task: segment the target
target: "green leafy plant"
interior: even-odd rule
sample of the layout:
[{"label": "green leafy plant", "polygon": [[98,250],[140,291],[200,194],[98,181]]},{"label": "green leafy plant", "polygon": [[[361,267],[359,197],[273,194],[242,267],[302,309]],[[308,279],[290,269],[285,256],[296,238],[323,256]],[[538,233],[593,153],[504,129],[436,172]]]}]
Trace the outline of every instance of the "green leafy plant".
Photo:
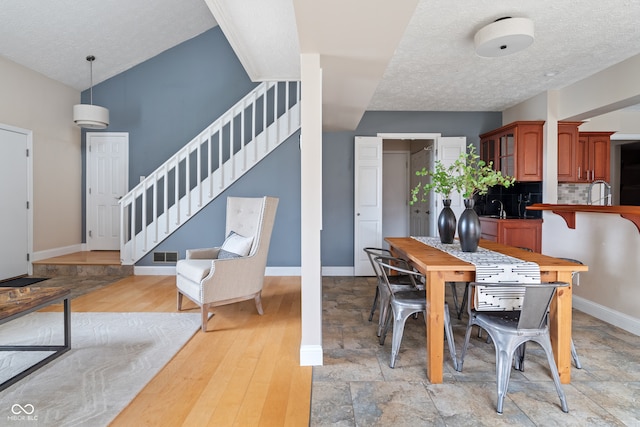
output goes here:
[{"label": "green leafy plant", "polygon": [[429,170],[425,167],[415,172],[417,176],[430,177],[430,182],[423,185],[422,182],[418,183],[411,191],[411,197],[410,204],[412,205],[418,201],[420,196],[420,201],[424,202],[428,200],[428,196],[432,190],[443,196],[444,199],[448,199],[452,191],[457,188],[454,165],[453,164],[446,168],[440,161],[436,161],[434,171]]},{"label": "green leafy plant", "polygon": [[507,188],[514,184],[515,178],[502,174],[502,172],[493,169],[492,162],[487,163],[479,158],[481,157],[476,153],[474,145],[469,145],[467,153],[462,153],[458,159],[452,165],[456,173],[456,189],[462,194],[464,198],[471,198],[476,195],[485,195],[492,186],[500,185]]},{"label": "green leafy plant", "polygon": [[476,152],[474,145],[469,145],[467,152],[461,154],[457,160],[447,168],[441,162],[436,160],[433,171],[424,167],[414,173],[418,176],[431,178],[426,184],[418,183],[411,191],[411,205],[420,201],[427,201],[431,190],[441,195],[446,199],[450,198],[450,194],[454,189],[462,194],[464,198],[471,198],[476,195],[482,195],[487,194],[489,188],[496,185],[510,187],[516,179],[505,175],[500,171],[493,170],[492,163],[485,163]]}]

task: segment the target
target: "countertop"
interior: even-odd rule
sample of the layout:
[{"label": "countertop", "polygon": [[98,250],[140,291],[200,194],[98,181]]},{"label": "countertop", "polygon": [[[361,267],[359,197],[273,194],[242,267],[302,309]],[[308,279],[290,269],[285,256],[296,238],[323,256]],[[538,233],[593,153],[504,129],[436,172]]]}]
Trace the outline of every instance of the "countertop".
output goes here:
[{"label": "countertop", "polygon": [[576,212],[594,213],[617,214],[626,219],[634,223],[640,232],[640,206],[618,205],[611,206],[593,205],[561,204],[547,204],[541,203],[527,206],[527,210],[548,210],[563,217],[569,228],[575,228],[575,216]]}]

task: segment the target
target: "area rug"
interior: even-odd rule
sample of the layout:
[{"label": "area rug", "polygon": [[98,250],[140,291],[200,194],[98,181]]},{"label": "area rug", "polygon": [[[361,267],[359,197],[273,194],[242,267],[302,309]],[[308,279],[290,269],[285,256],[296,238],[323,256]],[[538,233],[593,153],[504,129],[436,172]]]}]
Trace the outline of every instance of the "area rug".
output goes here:
[{"label": "area rug", "polygon": [[22,287],[27,286],[47,280],[47,278],[23,277],[18,278],[0,282],[0,287]]},{"label": "area rug", "polygon": [[[196,332],[201,325],[200,314],[176,313],[71,313],[71,350],[0,393],[0,419],[10,421],[35,421],[30,425],[51,426],[107,426]],[[63,343],[62,313],[56,312],[30,314],[0,326],[0,344],[59,344]],[[34,362],[33,357],[43,358],[50,353],[16,352],[0,352],[0,380],[4,381],[26,365]]]}]

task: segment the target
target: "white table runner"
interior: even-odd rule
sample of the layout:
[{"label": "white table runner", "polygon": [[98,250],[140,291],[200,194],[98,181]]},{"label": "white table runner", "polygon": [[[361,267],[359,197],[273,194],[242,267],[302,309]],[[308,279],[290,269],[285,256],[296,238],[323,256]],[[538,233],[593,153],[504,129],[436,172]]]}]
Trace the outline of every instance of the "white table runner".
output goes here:
[{"label": "white table runner", "polygon": [[[459,242],[455,241],[451,244],[443,244],[438,237],[411,236],[415,239],[423,243],[436,248],[450,255],[476,266],[476,282],[535,283],[540,283],[540,270],[538,264],[526,261],[480,247],[479,246],[477,252],[465,252],[461,250]],[[474,305],[477,310],[511,310],[520,309],[524,292],[524,288],[513,286],[502,288],[483,288],[479,287],[475,297]]]}]

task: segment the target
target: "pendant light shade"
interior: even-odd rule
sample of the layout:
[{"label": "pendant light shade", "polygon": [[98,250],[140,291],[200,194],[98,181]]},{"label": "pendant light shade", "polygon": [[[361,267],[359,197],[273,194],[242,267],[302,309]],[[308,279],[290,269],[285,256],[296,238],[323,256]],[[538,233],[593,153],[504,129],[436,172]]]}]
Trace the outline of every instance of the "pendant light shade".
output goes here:
[{"label": "pendant light shade", "polygon": [[95,129],[105,129],[109,124],[109,110],[104,107],[93,105],[92,100],[92,88],[93,84],[92,79],[92,64],[95,59],[94,55],[90,55],[85,58],[90,64],[90,77],[91,81],[90,92],[90,104],[78,104],[73,106],[73,117],[75,124],[82,128]]},{"label": "pendant light shade", "polygon": [[534,39],[534,25],[532,20],[525,18],[517,18],[508,17],[499,19],[492,23],[487,25],[479,30],[475,35],[474,40],[476,52],[479,56],[488,57],[499,57],[508,55],[525,49],[533,43]]},{"label": "pendant light shade", "polygon": [[93,129],[103,129],[107,127],[109,123],[109,111],[107,108],[90,104],[76,104],[73,108],[73,113],[74,121],[79,127]]}]

